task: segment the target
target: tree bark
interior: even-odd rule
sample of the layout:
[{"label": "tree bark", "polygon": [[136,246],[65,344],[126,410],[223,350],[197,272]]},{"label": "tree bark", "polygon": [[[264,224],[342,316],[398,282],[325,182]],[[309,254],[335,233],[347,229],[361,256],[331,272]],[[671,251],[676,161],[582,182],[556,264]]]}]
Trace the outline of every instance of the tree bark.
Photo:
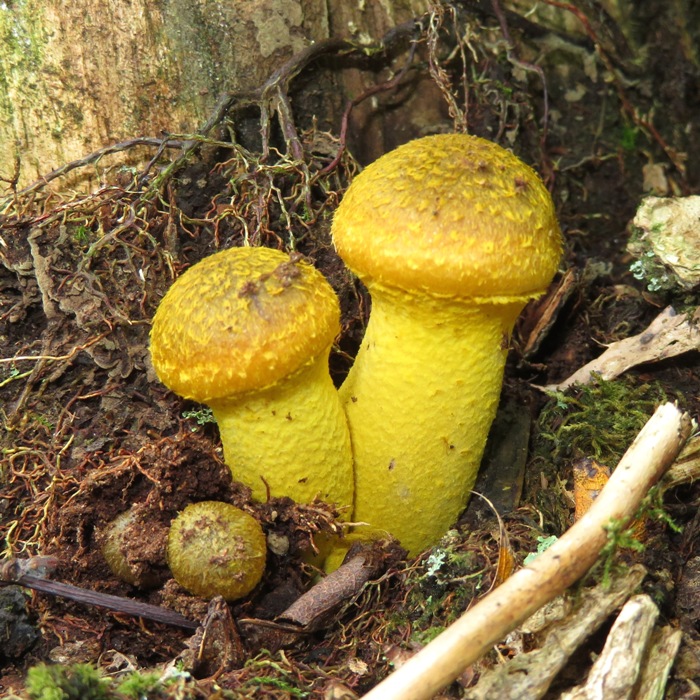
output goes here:
[{"label": "tree bark", "polygon": [[[427,0],[388,0],[384,2],[346,3],[341,0],[236,0],[71,0],[17,0],[0,5],[0,177],[10,179],[19,163],[19,186],[27,184],[49,171],[101,147],[139,136],[157,136],[162,132],[191,133],[204,121],[224,92],[244,93],[260,87],[271,73],[296,52],[329,36],[349,38],[380,38],[390,28],[427,10]],[[337,123],[346,96],[361,87],[351,76],[329,103],[330,112],[322,115]],[[100,163],[100,173],[110,161],[108,157]]]}]

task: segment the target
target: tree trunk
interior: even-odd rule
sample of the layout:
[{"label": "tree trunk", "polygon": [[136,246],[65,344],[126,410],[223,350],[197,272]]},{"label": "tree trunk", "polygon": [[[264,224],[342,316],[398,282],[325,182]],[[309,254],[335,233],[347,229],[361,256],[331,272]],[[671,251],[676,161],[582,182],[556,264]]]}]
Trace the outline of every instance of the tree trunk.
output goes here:
[{"label": "tree trunk", "polygon": [[[364,3],[326,2],[319,0],[171,0],[164,2],[153,0],[18,0],[0,5],[0,177],[12,179],[15,168],[19,167],[18,185],[27,184],[56,167],[79,158],[103,146],[140,136],[159,136],[162,132],[191,133],[206,119],[223,92],[243,93],[259,88],[274,70],[299,50],[329,36],[349,38],[380,38],[388,29],[425,11],[428,0],[396,0]],[[361,88],[356,74],[350,76],[323,116],[336,120],[344,103],[343,95]],[[108,157],[98,165],[101,173],[109,162]],[[95,178],[95,170],[81,175]]]}]

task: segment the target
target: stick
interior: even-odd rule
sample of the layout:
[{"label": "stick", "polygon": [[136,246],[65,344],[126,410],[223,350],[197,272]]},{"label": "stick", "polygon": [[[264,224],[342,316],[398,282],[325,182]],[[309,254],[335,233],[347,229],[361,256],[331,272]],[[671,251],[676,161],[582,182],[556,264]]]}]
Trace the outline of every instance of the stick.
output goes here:
[{"label": "stick", "polygon": [[191,620],[172,610],[143,602],[82,588],[69,584],[53,581],[45,578],[45,574],[53,570],[59,562],[55,557],[45,556],[38,556],[27,559],[6,559],[0,563],[0,586],[11,585],[18,585],[51,595],[63,597],[87,605],[93,605],[120,613],[144,618],[190,630],[196,630],[199,626],[198,622]]},{"label": "stick", "polygon": [[588,512],[561,537],[556,543],[486,596],[406,663],[364,696],[364,700],[428,700],[460,675],[464,670],[544,604],[550,601],[583,576],[595,562],[608,537],[606,527],[614,520],[625,526],[635,514],[643,498],[673,461],[690,433],[691,423],[687,414],[682,414],[674,405],[667,403],[657,409],[625,454],[608,482]]},{"label": "stick", "polygon": [[352,600],[362,589],[365,584],[379,572],[382,562],[381,558],[361,552],[345,562],[337,569],[322,579],[287,608],[277,619],[281,621],[297,624],[306,632],[319,630],[328,622],[330,615],[342,605]]}]

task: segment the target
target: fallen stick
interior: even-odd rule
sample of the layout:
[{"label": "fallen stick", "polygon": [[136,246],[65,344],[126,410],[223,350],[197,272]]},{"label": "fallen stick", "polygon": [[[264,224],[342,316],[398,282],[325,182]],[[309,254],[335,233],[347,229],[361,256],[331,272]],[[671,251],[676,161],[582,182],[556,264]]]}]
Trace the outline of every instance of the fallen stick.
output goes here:
[{"label": "fallen stick", "polygon": [[320,629],[327,623],[330,617],[341,605],[346,604],[359,594],[365,584],[372,578],[378,574],[382,567],[382,559],[376,555],[372,556],[370,552],[360,552],[345,562],[337,569],[329,574],[295,601],[278,617],[277,621],[299,625],[303,631],[308,632]]},{"label": "fallen stick", "polygon": [[596,561],[608,538],[607,527],[614,521],[624,526],[632,519],[644,497],[672,463],[690,434],[691,420],[671,403],[659,407],[622,458],[610,479],[588,512],[567,531],[557,542],[476,604],[424,648],[364,696],[364,700],[428,700],[460,675],[464,670],[544,604],[550,601],[582,577]]},{"label": "fallen stick", "polygon": [[0,586],[18,585],[44,593],[69,599],[87,605],[93,605],[119,613],[139,617],[190,630],[197,630],[199,623],[189,619],[173,610],[131,599],[82,588],[74,585],[50,580],[44,576],[58,564],[57,558],[46,556],[38,556],[27,559],[17,559],[11,558],[0,562]]}]

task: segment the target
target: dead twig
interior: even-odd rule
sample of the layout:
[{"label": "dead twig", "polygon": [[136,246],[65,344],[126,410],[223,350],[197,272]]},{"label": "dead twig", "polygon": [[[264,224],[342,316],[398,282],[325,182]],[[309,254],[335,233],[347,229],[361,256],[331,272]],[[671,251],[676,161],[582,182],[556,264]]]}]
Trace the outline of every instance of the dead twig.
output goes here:
[{"label": "dead twig", "polygon": [[54,568],[58,562],[52,557],[39,556],[26,560],[12,559],[4,560],[0,566],[0,585],[18,585],[44,593],[61,597],[81,603],[101,607],[116,612],[139,617],[190,630],[197,630],[199,623],[189,619],[174,611],[157,606],[121,597],[85,589],[69,584],[44,579],[44,573]]},{"label": "dead twig", "polygon": [[294,602],[278,619],[284,623],[288,622],[299,625],[307,632],[322,628],[327,622],[330,616],[342,605],[346,604],[359,594],[366,583],[380,572],[383,564],[383,558],[370,550],[353,556]]},{"label": "dead twig", "polygon": [[30,185],[16,192],[16,196],[26,195],[43,187],[51,181],[76,169],[95,163],[105,156],[134,148],[138,146],[157,146],[159,154],[167,148],[182,148],[183,142],[178,140],[173,140],[169,138],[138,137],[101,148],[81,158],[63,165],[40,178]]},{"label": "dead twig", "polygon": [[659,407],[622,458],[611,478],[589,511],[552,546],[479,602],[404,665],[364,696],[368,700],[427,700],[455,679],[465,669],[543,605],[553,599],[585,574],[595,562],[608,540],[608,529],[612,522],[624,527],[634,516],[643,498],[675,459],[692,430],[689,416],[680,412],[673,404],[667,403]]}]

